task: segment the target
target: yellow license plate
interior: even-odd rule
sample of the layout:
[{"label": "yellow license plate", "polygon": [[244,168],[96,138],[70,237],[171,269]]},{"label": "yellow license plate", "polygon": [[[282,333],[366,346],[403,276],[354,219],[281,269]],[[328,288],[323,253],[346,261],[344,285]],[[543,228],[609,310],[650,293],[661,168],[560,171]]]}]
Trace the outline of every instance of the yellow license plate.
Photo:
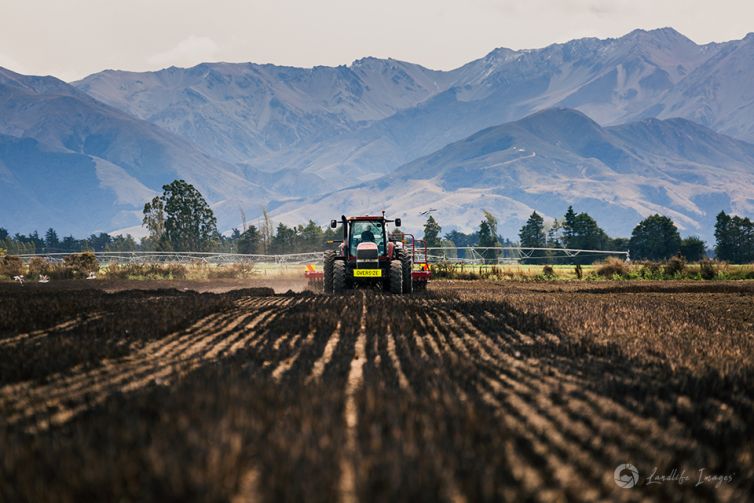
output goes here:
[{"label": "yellow license plate", "polygon": [[382,277],[382,269],[354,269],[354,277]]}]

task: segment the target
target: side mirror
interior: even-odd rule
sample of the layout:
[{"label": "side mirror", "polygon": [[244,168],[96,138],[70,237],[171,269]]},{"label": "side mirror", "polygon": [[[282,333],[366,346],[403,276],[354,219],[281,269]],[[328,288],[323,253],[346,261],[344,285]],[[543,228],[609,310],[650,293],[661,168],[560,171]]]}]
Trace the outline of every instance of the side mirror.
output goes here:
[{"label": "side mirror", "polygon": [[334,218],[330,223],[330,227],[334,229],[337,227],[337,222]]},{"label": "side mirror", "polygon": [[396,218],[394,222],[396,227],[400,227],[401,225],[401,220],[400,218]]}]

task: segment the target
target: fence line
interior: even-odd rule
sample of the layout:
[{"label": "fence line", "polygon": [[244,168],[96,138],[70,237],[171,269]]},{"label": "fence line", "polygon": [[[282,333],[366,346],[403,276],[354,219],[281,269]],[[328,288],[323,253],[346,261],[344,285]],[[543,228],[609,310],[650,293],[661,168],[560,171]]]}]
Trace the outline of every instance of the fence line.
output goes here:
[{"label": "fence line", "polygon": [[[156,262],[173,263],[197,263],[218,264],[249,263],[292,265],[300,265],[318,261],[322,258],[322,252],[316,252],[274,255],[202,252],[166,252],[135,251],[131,252],[92,252],[100,263],[152,263]],[[43,253],[39,254],[28,254],[18,255],[22,260],[27,261],[33,258],[42,258],[52,262],[60,262],[71,253]]]},{"label": "fence line", "polygon": [[[423,249],[417,249],[416,260],[421,261],[471,264],[498,263],[496,264],[517,263],[523,260],[548,260],[592,256],[604,257],[617,256],[630,260],[629,252],[621,251],[557,248],[517,247],[472,247],[429,247],[425,258]],[[218,264],[249,263],[283,265],[301,265],[322,262],[323,251],[273,255],[267,254],[249,254],[206,252],[169,252],[147,251],[117,252],[107,252],[93,252],[100,263],[151,263],[155,262],[174,263],[197,263]],[[42,258],[52,262],[60,262],[71,253],[18,254],[17,256],[27,262],[33,258]]]}]

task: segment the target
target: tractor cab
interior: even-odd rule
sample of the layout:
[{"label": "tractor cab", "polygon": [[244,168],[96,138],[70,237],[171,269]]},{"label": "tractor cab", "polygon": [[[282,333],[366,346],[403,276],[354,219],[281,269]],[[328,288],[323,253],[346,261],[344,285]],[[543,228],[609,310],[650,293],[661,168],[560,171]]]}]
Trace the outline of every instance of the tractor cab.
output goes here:
[{"label": "tractor cab", "polygon": [[[401,224],[401,219],[389,220],[383,216],[360,216],[350,217],[342,216],[340,221],[332,220],[330,224],[332,229],[342,225],[343,231],[343,239],[341,245],[342,255],[349,261],[358,260],[362,254],[366,256],[360,258],[379,258],[384,261],[392,255],[394,243],[390,240],[385,224],[393,223],[398,228]],[[377,251],[376,257],[372,257],[375,247]]]},{"label": "tractor cab", "polygon": [[384,221],[364,220],[352,220],[347,223],[350,227],[348,232],[349,238],[348,243],[349,255],[359,258],[359,249],[366,250],[376,249],[379,256],[384,256],[387,251],[387,236]]}]

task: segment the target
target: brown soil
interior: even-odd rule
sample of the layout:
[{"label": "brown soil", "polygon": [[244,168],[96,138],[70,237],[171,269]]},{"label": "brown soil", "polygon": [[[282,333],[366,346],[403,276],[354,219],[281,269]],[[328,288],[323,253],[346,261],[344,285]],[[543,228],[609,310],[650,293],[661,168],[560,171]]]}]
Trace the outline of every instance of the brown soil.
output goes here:
[{"label": "brown soil", "polygon": [[[144,282],[145,290],[123,290],[134,282],[75,282],[33,286],[3,285],[0,293],[0,501],[149,500],[516,500],[705,500],[740,501],[750,498],[754,483],[754,290],[749,283],[529,283],[437,282],[425,293],[399,297],[366,290],[340,296],[316,295],[310,292],[278,294],[262,288],[211,293],[234,287],[225,279],[210,283]],[[614,470],[622,463],[633,463],[641,474],[638,486],[628,490],[616,486]],[[655,466],[659,475],[685,471],[689,481],[645,484]],[[702,467],[705,475],[733,475],[732,482],[696,484]]]}]

